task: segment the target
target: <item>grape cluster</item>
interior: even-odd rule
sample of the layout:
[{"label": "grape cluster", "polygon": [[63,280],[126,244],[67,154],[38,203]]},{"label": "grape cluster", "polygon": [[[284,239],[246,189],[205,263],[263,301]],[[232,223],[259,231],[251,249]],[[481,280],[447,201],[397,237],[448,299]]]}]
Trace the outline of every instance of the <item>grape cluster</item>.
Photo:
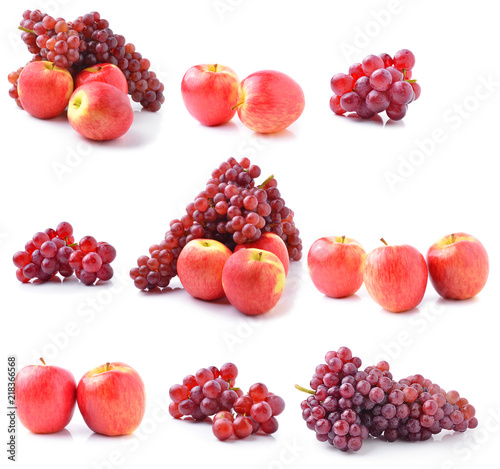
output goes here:
[{"label": "grape cluster", "polygon": [[257,383],[251,386],[248,393],[244,394],[242,389],[233,387],[238,373],[237,367],[231,363],[226,363],[219,369],[213,366],[198,370],[195,375],[188,375],[183,380],[183,384],[175,384],[169,389],[169,394],[172,401],[169,406],[169,411],[173,418],[179,419],[190,417],[201,422],[212,415],[212,431],[219,440],[225,440],[234,436],[240,439],[245,438],[260,431],[266,434],[271,434],[277,431],[279,426],[276,417],[281,414],[285,407],[284,401],[281,397],[269,392],[267,386],[261,383]]},{"label": "grape cluster", "polygon": [[54,231],[51,227],[43,232],[38,232],[25,244],[25,250],[16,252],[13,257],[13,263],[17,267],[16,276],[20,282],[27,283],[34,278],[43,281],[48,281],[58,273],[63,277],[67,278],[75,274],[84,285],[92,285],[98,280],[107,281],[113,277],[113,270],[110,264],[116,257],[116,249],[107,242],[98,242],[91,236],[84,236],[79,243],[75,243],[72,226],[66,222],[61,222]]},{"label": "grape cluster", "polygon": [[331,80],[331,87],[334,94],[330,100],[330,108],[335,114],[342,115],[346,112],[354,112],[363,119],[368,119],[381,112],[385,111],[388,117],[393,120],[401,120],[406,115],[408,104],[417,99],[421,93],[421,87],[412,77],[412,72],[415,62],[414,54],[406,49],[401,49],[392,58],[388,53],[383,53],[378,56],[374,55],[369,55],[363,59],[362,63],[353,64],[349,69],[348,74],[340,73],[333,76]]},{"label": "grape cluster", "polygon": [[[19,27],[22,31],[22,39],[28,47],[29,52],[33,54],[32,60],[45,60],[55,63],[56,66],[67,69],[74,76],[83,69],[101,63],[110,63],[119,67],[126,77],[128,85],[128,91],[134,101],[139,102],[146,109],[154,112],[160,109],[165,100],[163,95],[164,87],[154,72],[149,70],[150,66],[150,61],[137,52],[133,43],[126,43],[125,37],[114,33],[109,27],[109,22],[101,17],[98,12],[92,12],[79,17],[72,22],[68,22],[61,18],[54,18],[38,10],[25,10]],[[9,91],[9,95],[14,98],[19,105],[17,90],[17,81],[20,71],[10,73],[8,79],[13,86]]]},{"label": "grape cluster", "polygon": [[171,279],[177,275],[176,266],[179,255],[183,247],[192,240],[197,238],[214,239],[221,242],[232,249],[238,244],[257,241],[263,232],[273,232],[284,240],[291,260],[299,260],[302,255],[302,243],[294,221],[294,212],[286,206],[277,185],[276,180],[273,175],[257,186],[253,180],[261,175],[260,167],[251,164],[249,158],[244,158],[238,163],[235,158],[230,158],[213,171],[204,190],[197,195],[193,202],[187,205],[185,215],[170,222],[170,229],[159,244],[152,245],[149,249],[150,256],[145,255],[138,258],[137,267],[131,268],[130,275],[138,289],[142,290],[167,287]]},{"label": "grape cluster", "polygon": [[302,415],[308,428],[316,432],[316,436],[319,441],[326,441],[342,451],[358,451],[362,445],[362,441],[370,435],[391,442],[401,439],[409,441],[425,441],[444,429],[463,432],[469,428],[475,428],[478,422],[475,416],[475,408],[455,391],[446,392],[438,385],[418,374],[396,382],[389,370],[389,364],[384,361],[360,371],[361,361],[358,357],[353,357],[351,351],[346,347],[341,347],[337,352],[331,351],[326,354],[325,359],[326,363],[317,366],[310,384],[312,391],[296,386],[300,390],[312,394],[301,403]]}]

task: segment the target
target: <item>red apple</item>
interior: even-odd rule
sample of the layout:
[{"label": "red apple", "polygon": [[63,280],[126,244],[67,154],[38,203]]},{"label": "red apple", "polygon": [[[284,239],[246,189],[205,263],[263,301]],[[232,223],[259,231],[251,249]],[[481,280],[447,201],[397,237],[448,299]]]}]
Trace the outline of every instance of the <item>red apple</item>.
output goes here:
[{"label": "red apple", "polygon": [[77,403],[84,420],[90,429],[94,432],[110,436],[130,434],[140,425],[145,411],[145,390],[143,382],[138,373],[131,367],[123,363],[117,362],[106,364],[93,369],[86,373],[81,379],[77,388]]},{"label": "red apple", "polygon": [[246,126],[255,132],[266,133],[278,132],[285,129],[298,119],[302,113],[305,105],[304,93],[301,87],[289,76],[280,72],[271,70],[263,70],[250,75],[240,83],[241,95],[237,108],[240,120]]},{"label": "red apple", "polygon": [[196,298],[207,300],[213,300],[218,299],[224,296],[224,290],[222,284],[222,274],[223,268],[226,262],[232,254],[231,250],[221,243],[217,241],[208,239],[196,239],[189,242],[182,250],[178,258],[177,265],[177,272],[180,280],[183,286],[189,294]]},{"label": "red apple", "polygon": [[270,311],[277,303],[282,295],[285,283],[285,273],[283,265],[276,255],[264,250],[250,248],[237,251],[227,260],[223,270],[222,281],[225,293],[230,303],[242,312],[248,315],[259,315]]},{"label": "red apple", "polygon": [[382,238],[385,245],[374,250],[366,256],[364,266],[364,280],[368,293],[382,307],[392,312],[403,312],[416,307],[422,300],[426,289],[428,273],[425,260],[421,253],[413,247],[408,245],[388,246]]},{"label": "red apple", "polygon": [[56,117],[64,111],[68,105],[69,100],[74,88],[72,75],[66,70],[55,66],[52,62],[44,61],[38,61],[27,64],[22,71],[18,80],[18,90],[19,98],[24,109],[30,114],[36,117],[44,119]]},{"label": "red apple", "polygon": [[288,274],[289,266],[289,254],[286,245],[281,237],[272,232],[268,232],[261,235],[258,241],[237,245],[233,252],[236,252],[242,249],[246,249],[251,248],[263,250],[273,253],[278,257],[283,265],[286,275]]},{"label": "red apple", "polygon": [[77,88],[72,95],[68,108],[68,119],[72,127],[79,133],[85,137],[94,140],[112,140],[120,137],[128,131],[134,119],[134,115],[128,95],[110,84],[95,81],[83,85]]},{"label": "red apple", "polygon": [[197,120],[204,125],[211,126],[219,125],[230,121],[234,116],[236,112],[234,108],[238,102],[239,88],[239,79],[235,72],[229,67],[218,64],[202,64],[194,66],[187,70],[182,80],[181,87],[181,91],[184,103],[189,113]]},{"label": "red apple", "polygon": [[43,365],[34,365],[25,367],[17,374],[15,382],[15,397],[18,417],[23,425],[33,433],[52,433],[60,431],[67,426],[73,416],[76,400],[76,383],[72,374],[65,369],[55,366],[46,366],[42,359]]},{"label": "red apple", "polygon": [[457,299],[466,299],[475,296],[482,290],[486,283],[489,271],[489,262],[487,252],[479,240],[468,234],[459,232],[441,238],[428,249],[427,258],[431,283],[439,294],[444,298]]},{"label": "red apple", "polygon": [[322,293],[333,298],[340,298],[352,295],[357,292],[363,283],[363,264],[366,254],[361,245],[355,240],[351,238],[330,236],[321,238],[315,241],[310,248],[308,255],[308,263],[309,273],[312,280],[317,289]]},{"label": "red apple", "polygon": [[128,85],[124,73],[115,65],[108,63],[101,64],[97,64],[87,68],[78,73],[75,79],[75,89],[87,83],[94,82],[102,82],[114,86],[126,94],[128,93]]}]

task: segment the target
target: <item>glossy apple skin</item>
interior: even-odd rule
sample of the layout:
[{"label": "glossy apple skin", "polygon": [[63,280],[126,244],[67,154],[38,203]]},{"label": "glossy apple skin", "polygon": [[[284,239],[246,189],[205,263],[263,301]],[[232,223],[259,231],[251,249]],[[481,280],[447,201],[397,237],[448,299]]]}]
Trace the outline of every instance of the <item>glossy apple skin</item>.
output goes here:
[{"label": "glossy apple skin", "polygon": [[85,137],[97,141],[117,139],[125,134],[133,123],[134,115],[129,96],[110,84],[99,82],[91,82],[78,87],[72,95],[68,107],[68,119],[72,127],[79,133]]},{"label": "glossy apple skin", "polygon": [[92,431],[105,435],[112,436],[130,434],[140,425],[145,411],[145,389],[143,381],[137,372],[132,367],[120,362],[108,363],[108,372],[105,365],[95,368],[86,373],[81,379],[77,388],[77,403],[85,422]]},{"label": "glossy apple skin", "polygon": [[280,260],[283,265],[285,272],[285,276],[287,276],[289,268],[289,254],[285,244],[281,237],[280,237],[274,233],[268,232],[261,235],[261,237],[256,241],[235,246],[234,253],[242,249],[246,249],[251,248],[264,250],[275,254]]},{"label": "glossy apple skin", "polygon": [[107,63],[99,64],[87,68],[78,73],[75,79],[75,88],[82,86],[84,84],[97,81],[109,84],[117,88],[126,94],[128,93],[128,84],[124,74],[117,66]]},{"label": "glossy apple skin", "polygon": [[377,248],[366,256],[364,264],[364,271],[363,275],[366,288],[372,299],[384,308],[392,312],[403,312],[416,307],[422,300],[426,289],[428,274],[426,262],[421,253],[413,247],[408,245],[397,245],[393,246],[384,246]]},{"label": "glossy apple skin", "polygon": [[308,263],[309,273],[312,280],[317,289],[322,293],[333,298],[341,298],[349,296],[357,292],[363,283],[363,265],[366,254],[361,245],[355,240],[351,238],[345,238],[334,236],[319,238],[312,245],[308,253]]},{"label": "glossy apple skin", "polygon": [[263,70],[250,75],[240,83],[241,93],[240,101],[244,102],[238,106],[238,114],[241,121],[245,126],[258,133],[272,133],[284,130],[299,118],[303,111],[305,104],[305,100],[303,91],[299,84],[286,74],[271,70]]},{"label": "glossy apple skin", "polygon": [[215,300],[224,297],[225,293],[222,284],[222,274],[223,268],[226,262],[232,254],[231,250],[218,241],[206,239],[196,239],[189,242],[182,250],[179,256],[177,264],[177,271],[180,280],[183,286],[189,294],[196,298],[207,300]]},{"label": "glossy apple skin", "polygon": [[17,410],[17,414],[22,424],[31,432],[43,434],[57,432],[65,428],[71,420],[74,413],[76,401],[76,383],[74,377],[68,370],[55,366],[33,365],[22,368],[16,376],[15,385],[15,394]]},{"label": "glossy apple skin", "polygon": [[242,249],[232,255],[227,261],[224,267],[222,280],[225,293],[230,303],[243,313],[249,315],[259,315],[270,311],[278,302],[283,292],[286,277],[283,265],[277,256],[270,252],[262,250],[249,248],[251,249]]},{"label": "glossy apple skin", "polygon": [[74,88],[72,75],[66,70],[55,66],[52,62],[44,61],[38,61],[27,64],[20,74],[18,81],[18,91],[20,99],[24,109],[30,114],[38,118],[46,119],[55,117],[59,115],[65,110],[67,106]]},{"label": "glossy apple skin", "polygon": [[182,80],[181,87],[181,91],[184,103],[189,113],[197,120],[204,125],[213,126],[223,124],[231,120],[234,116],[236,112],[234,108],[238,102],[239,90],[239,79],[236,73],[229,67],[218,64],[202,64],[194,66],[187,70]]},{"label": "glossy apple skin", "polygon": [[470,298],[478,294],[486,284],[489,272],[489,260],[486,250],[479,240],[473,236],[459,232],[448,236],[441,238],[428,249],[427,258],[431,283],[439,294],[444,298],[460,300]]}]

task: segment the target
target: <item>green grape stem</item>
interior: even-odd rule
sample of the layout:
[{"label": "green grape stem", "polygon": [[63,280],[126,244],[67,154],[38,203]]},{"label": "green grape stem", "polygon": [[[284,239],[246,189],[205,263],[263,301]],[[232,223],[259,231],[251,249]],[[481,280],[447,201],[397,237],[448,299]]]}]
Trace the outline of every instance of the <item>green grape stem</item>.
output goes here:
[{"label": "green grape stem", "polygon": [[270,181],[274,179],[274,175],[272,174],[266,179],[265,179],[263,183],[258,186],[259,189],[263,189]]},{"label": "green grape stem", "polygon": [[30,33],[33,34],[37,34],[32,30],[28,29],[21,26],[18,26],[18,29],[24,32]]},{"label": "green grape stem", "polygon": [[295,384],[295,388],[300,391],[303,392],[314,395],[315,393],[315,391],[310,389],[305,388],[297,384]]}]

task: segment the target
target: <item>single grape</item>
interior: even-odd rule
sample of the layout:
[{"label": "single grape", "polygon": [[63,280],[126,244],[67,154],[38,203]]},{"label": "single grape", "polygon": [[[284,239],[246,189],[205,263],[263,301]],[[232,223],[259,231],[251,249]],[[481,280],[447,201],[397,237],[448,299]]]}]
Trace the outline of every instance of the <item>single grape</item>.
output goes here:
[{"label": "single grape", "polygon": [[102,260],[100,256],[96,253],[94,252],[90,252],[84,256],[82,260],[82,266],[85,271],[94,273],[98,271],[101,268],[102,264]]},{"label": "single grape", "polygon": [[381,112],[387,109],[390,104],[390,100],[388,94],[384,92],[380,91],[373,90],[367,95],[366,100],[366,105],[368,109],[375,113]]},{"label": "single grape", "polygon": [[366,99],[366,97],[373,89],[370,83],[370,78],[365,76],[364,76],[357,80],[357,81],[355,85],[354,90],[362,100]]},{"label": "single grape", "polygon": [[233,435],[233,423],[229,419],[223,418],[219,419],[213,423],[212,428],[213,433],[219,440],[223,441],[229,438]]},{"label": "single grape", "polygon": [[393,61],[393,65],[400,70],[410,70],[414,67],[415,63],[415,57],[413,53],[407,49],[400,49],[394,56]]},{"label": "single grape", "polygon": [[252,434],[253,428],[252,422],[250,418],[246,416],[240,415],[234,419],[233,424],[233,429],[234,435],[238,438],[245,438]]},{"label": "single grape", "polygon": [[355,63],[349,67],[349,69],[348,73],[353,77],[355,83],[359,78],[365,76],[361,63]]},{"label": "single grape", "polygon": [[332,77],[331,82],[330,81],[332,91],[338,96],[342,96],[344,94],[353,90],[354,80],[352,76],[342,73],[338,73]]},{"label": "single grape", "polygon": [[340,104],[341,108],[348,112],[352,112],[356,111],[359,107],[361,103],[361,97],[354,91],[343,94],[340,100]]},{"label": "single grape", "polygon": [[388,97],[392,103],[399,104],[399,105],[408,104],[412,99],[414,94],[412,86],[407,82],[403,81],[399,81],[392,84],[388,91]]},{"label": "single grape", "polygon": [[379,69],[383,69],[384,68],[384,64],[383,60],[379,57],[372,54],[367,56],[363,59],[362,64],[363,71],[367,77],[371,77],[372,73]]},{"label": "single grape", "polygon": [[387,91],[390,87],[392,83],[392,76],[390,72],[385,69],[380,69],[375,71],[374,71],[370,77],[370,84],[374,90],[384,92],[382,91]]},{"label": "single grape", "polygon": [[270,405],[266,401],[262,401],[255,404],[251,407],[251,412],[250,412],[252,419],[261,424],[269,420],[272,416],[272,410]]}]

